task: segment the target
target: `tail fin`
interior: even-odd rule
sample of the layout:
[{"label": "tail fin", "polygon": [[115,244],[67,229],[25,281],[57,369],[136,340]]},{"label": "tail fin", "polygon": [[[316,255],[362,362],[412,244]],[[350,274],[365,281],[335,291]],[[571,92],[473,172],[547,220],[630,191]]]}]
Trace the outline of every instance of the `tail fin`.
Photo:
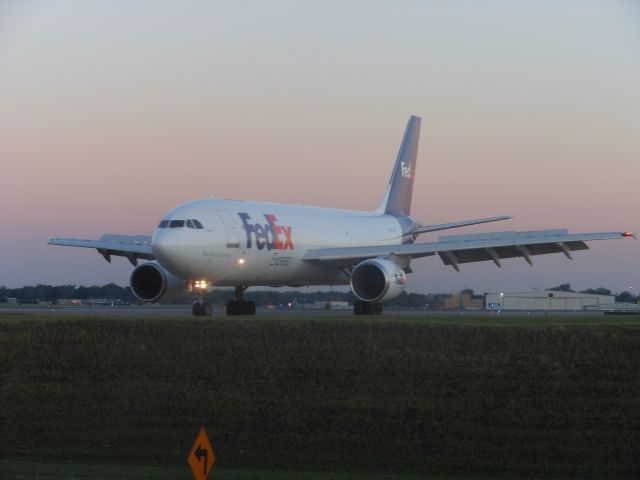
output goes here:
[{"label": "tail fin", "polygon": [[392,214],[409,215],[411,206],[412,194],[421,122],[421,118],[416,116],[411,116],[408,122],[406,129],[385,196],[376,211],[381,214]]}]

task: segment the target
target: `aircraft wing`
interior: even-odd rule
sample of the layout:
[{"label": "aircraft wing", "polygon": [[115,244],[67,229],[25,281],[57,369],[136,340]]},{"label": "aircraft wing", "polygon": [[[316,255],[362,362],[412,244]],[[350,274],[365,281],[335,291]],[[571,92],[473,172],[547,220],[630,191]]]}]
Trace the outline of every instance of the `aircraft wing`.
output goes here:
[{"label": "aircraft wing", "polygon": [[136,267],[138,259],[153,260],[154,258],[151,247],[151,237],[142,235],[133,236],[105,234],[98,240],[69,239],[63,238],[51,238],[47,244],[54,245],[69,246],[89,248],[96,248],[101,255],[109,262],[111,262],[111,256],[124,256]]},{"label": "aircraft wing", "polygon": [[349,267],[365,259],[395,255],[416,258],[438,254],[445,265],[450,265],[459,272],[459,264],[491,260],[501,268],[500,260],[505,258],[522,257],[531,265],[533,255],[556,253],[563,253],[571,259],[570,251],[589,249],[586,241],[615,239],[633,236],[628,232],[616,232],[569,234],[567,230],[521,231],[513,231],[463,235],[441,236],[437,242],[378,246],[314,249],[308,250],[303,258],[308,261],[344,267]]}]

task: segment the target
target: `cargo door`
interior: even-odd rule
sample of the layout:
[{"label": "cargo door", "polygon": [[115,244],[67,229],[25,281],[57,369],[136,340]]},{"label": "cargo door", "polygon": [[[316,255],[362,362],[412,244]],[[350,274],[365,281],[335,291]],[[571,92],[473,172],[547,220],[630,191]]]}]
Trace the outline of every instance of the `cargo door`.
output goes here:
[{"label": "cargo door", "polygon": [[226,244],[227,248],[239,248],[240,246],[238,230],[236,224],[233,220],[228,212],[223,210],[217,210],[217,213],[221,220],[225,230],[226,238],[227,243]]}]

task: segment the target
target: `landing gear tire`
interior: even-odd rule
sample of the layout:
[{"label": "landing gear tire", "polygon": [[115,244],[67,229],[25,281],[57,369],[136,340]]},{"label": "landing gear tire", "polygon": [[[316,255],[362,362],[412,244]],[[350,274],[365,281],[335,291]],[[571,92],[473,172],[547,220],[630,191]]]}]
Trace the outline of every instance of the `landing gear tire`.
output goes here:
[{"label": "landing gear tire", "polygon": [[356,301],[354,304],[354,315],[379,315],[383,313],[383,307],[381,303],[372,302]]},{"label": "landing gear tire", "polygon": [[192,305],[192,314],[195,316],[211,316],[213,312],[213,308],[211,303],[194,302]]},{"label": "landing gear tire", "polygon": [[255,315],[256,311],[256,307],[255,302],[251,301],[246,301],[242,300],[240,301],[236,300],[232,300],[227,302],[226,306],[227,316],[240,315]]},{"label": "landing gear tire", "polygon": [[256,307],[255,302],[251,301],[245,301],[243,298],[243,294],[247,287],[248,286],[235,286],[235,296],[234,300],[231,300],[226,303],[226,310],[228,316],[239,315],[255,315],[256,311]]}]

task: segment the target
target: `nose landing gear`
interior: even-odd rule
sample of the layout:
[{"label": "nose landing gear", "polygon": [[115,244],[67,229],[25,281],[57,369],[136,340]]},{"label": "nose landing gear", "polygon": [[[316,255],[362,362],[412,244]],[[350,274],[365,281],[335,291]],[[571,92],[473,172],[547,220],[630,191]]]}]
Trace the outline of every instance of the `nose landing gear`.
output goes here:
[{"label": "nose landing gear", "polygon": [[204,296],[208,285],[206,281],[201,280],[193,282],[192,287],[196,289],[198,293],[199,299],[193,302],[192,307],[192,314],[195,316],[211,316],[213,309],[211,303],[205,302]]},{"label": "nose landing gear", "polygon": [[202,301],[194,301],[192,305],[192,314],[195,316],[211,316],[213,311],[212,304],[201,300]]}]

